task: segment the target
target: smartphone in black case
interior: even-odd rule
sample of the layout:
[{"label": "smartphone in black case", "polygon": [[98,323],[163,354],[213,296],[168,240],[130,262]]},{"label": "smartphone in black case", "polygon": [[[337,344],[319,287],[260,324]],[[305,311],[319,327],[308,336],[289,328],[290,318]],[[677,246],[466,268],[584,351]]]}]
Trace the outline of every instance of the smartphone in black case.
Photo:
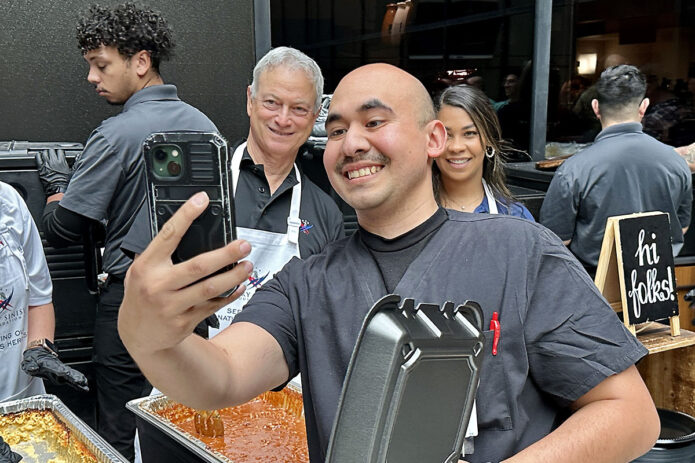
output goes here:
[{"label": "smartphone in black case", "polygon": [[[205,191],[210,199],[208,207],[192,224],[183,237],[172,257],[174,263],[185,261],[201,253],[222,247],[235,239],[234,213],[232,179],[229,169],[227,141],[217,133],[178,131],[153,133],[145,140],[143,150],[146,166],[147,198],[152,237],[156,235],[165,223],[185,201],[197,192]],[[230,267],[219,270],[225,272]],[[231,294],[233,289],[224,294]]]}]

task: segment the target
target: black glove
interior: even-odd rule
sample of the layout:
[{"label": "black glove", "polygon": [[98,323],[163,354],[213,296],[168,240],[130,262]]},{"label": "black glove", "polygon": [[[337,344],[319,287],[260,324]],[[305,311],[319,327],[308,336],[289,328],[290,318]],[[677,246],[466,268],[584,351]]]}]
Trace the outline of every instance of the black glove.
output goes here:
[{"label": "black glove", "polygon": [[21,366],[22,370],[29,375],[49,380],[52,383],[58,385],[66,384],[76,389],[84,391],[89,391],[88,384],[86,377],[78,371],[69,367],[62,362],[52,353],[48,350],[42,347],[36,347],[24,351]]},{"label": "black glove", "polygon": [[219,328],[219,320],[216,315],[217,314],[212,314],[198,324],[194,329],[194,333],[204,338],[204,339],[208,339],[209,336],[208,331],[208,327]]},{"label": "black glove", "polygon": [[44,191],[47,197],[57,193],[65,193],[72,173],[65,157],[64,150],[47,149],[39,151],[35,156],[39,177],[43,186]]},{"label": "black glove", "polygon": [[23,457],[20,455],[12,451],[9,445],[3,439],[0,435],[0,463],[17,463],[21,461]]}]

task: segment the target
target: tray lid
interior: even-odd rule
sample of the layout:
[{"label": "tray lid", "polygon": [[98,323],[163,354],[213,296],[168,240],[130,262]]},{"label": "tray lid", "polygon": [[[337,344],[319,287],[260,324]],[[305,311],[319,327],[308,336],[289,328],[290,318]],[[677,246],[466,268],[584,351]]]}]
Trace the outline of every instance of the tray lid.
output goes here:
[{"label": "tray lid", "polygon": [[416,305],[413,299],[404,299],[400,307],[401,298],[397,295],[388,295],[378,301],[367,314],[353,352],[344,382],[327,454],[326,463],[353,461],[373,463],[391,461],[406,462],[458,462],[477,389],[483,342],[481,309],[475,302]]}]

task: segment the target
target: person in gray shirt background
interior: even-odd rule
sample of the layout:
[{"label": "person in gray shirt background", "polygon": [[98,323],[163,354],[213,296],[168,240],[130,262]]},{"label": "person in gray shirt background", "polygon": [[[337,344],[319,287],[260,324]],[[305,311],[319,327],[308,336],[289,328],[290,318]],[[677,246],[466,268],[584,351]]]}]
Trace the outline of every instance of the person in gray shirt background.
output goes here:
[{"label": "person in gray shirt background", "polygon": [[70,171],[61,151],[46,151],[37,156],[38,171],[48,198],[42,221],[46,239],[55,246],[79,242],[90,225],[95,223],[105,227],[103,263],[109,278],[100,293],[94,333],[94,357],[97,392],[97,431],[128,459],[133,460],[134,416],[125,409],[126,401],[142,396],[146,384],[145,379],[125,349],[117,333],[118,308],[123,296],[123,280],[132,260],[120,250],[121,243],[129,229],[139,207],[145,200],[145,177],[144,162],[141,152],[144,140],[153,132],[177,130],[217,132],[217,128],[201,111],[179,100],[175,85],[166,85],[159,71],[160,62],[169,58],[174,45],[172,33],[165,19],[157,12],[128,3],[111,8],[94,5],[78,23],[77,34],[80,49],[89,67],[88,80],[110,105],[124,105],[121,113],[104,121],[92,133]]},{"label": "person in gray shirt background", "polygon": [[640,122],[649,104],[649,99],[645,97],[646,79],[638,69],[630,65],[620,65],[605,69],[596,85],[597,97],[590,103],[603,128],[591,146],[569,158],[558,169],[551,182],[540,211],[540,222],[557,234],[592,274],[597,266],[607,217],[650,211],[669,212],[674,256],[683,247],[683,236],[690,223],[692,198],[692,178],[687,163],[669,146],[644,133]]}]

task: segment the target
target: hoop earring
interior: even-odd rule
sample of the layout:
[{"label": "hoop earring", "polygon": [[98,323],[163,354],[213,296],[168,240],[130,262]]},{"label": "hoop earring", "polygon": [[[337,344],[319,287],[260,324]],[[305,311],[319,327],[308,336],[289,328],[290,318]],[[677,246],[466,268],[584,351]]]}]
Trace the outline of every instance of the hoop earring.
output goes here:
[{"label": "hoop earring", "polygon": [[492,159],[494,157],[496,150],[491,146],[487,146],[485,150],[485,155],[488,159]]}]

